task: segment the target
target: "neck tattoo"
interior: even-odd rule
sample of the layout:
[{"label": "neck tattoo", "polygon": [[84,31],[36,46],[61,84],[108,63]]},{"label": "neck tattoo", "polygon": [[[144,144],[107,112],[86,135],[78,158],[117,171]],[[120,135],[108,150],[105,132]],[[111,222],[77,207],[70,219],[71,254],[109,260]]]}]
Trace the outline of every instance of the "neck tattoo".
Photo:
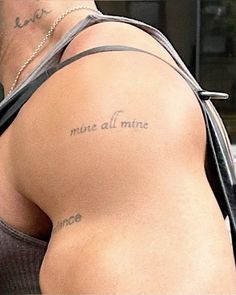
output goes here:
[{"label": "neck tattoo", "polygon": [[24,27],[31,23],[35,23],[38,19],[39,20],[45,16],[46,16],[53,11],[48,11],[44,9],[36,9],[32,17],[28,19],[21,20],[20,17],[17,17],[15,21],[15,25],[14,28],[22,29]]},{"label": "neck tattoo", "polygon": [[[95,9],[85,6],[78,6],[68,9],[56,19],[45,36],[39,44],[31,55],[24,63],[20,68],[12,85],[7,95],[10,95],[15,88],[22,73],[25,69],[35,58],[44,47],[47,42],[53,34],[55,30],[55,29],[59,24],[65,17],[73,12],[80,10],[89,10],[99,14],[102,14],[99,10]],[[48,11],[44,10],[40,10],[35,13],[33,18],[29,20],[25,20],[24,22],[19,25],[20,19],[16,20],[16,25],[17,25],[21,26],[18,28],[21,28],[25,26],[31,22],[35,22],[38,19],[43,17],[46,13],[51,13]]]}]

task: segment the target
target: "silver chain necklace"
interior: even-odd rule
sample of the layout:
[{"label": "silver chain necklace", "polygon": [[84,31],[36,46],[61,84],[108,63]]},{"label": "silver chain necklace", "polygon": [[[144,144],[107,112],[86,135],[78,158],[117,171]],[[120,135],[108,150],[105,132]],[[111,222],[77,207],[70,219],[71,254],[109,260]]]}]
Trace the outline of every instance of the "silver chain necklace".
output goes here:
[{"label": "silver chain necklace", "polygon": [[35,50],[31,55],[20,68],[12,85],[9,91],[8,95],[10,95],[15,88],[22,73],[25,69],[34,59],[39,53],[45,45],[46,43],[52,35],[55,29],[58,25],[66,16],[75,11],[77,11],[83,9],[90,10],[100,14],[102,14],[99,10],[95,9],[85,6],[77,6],[79,7],[74,7],[67,10],[57,18],[50,28],[46,35],[39,44]]}]

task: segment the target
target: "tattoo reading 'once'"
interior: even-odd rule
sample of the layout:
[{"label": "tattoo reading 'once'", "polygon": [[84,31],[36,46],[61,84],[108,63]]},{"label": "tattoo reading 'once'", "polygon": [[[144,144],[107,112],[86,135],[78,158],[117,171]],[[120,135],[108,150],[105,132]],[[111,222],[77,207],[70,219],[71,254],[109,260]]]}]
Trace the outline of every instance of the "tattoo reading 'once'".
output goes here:
[{"label": "tattoo reading 'once'", "polygon": [[24,27],[31,23],[35,23],[36,21],[41,19],[43,17],[48,15],[48,14],[52,12],[45,9],[36,9],[32,17],[21,20],[20,17],[16,17],[15,21],[15,25],[14,28],[22,29]]},{"label": "tattoo reading 'once'", "polygon": [[75,223],[76,223],[80,222],[81,218],[81,215],[78,213],[76,214],[64,219],[65,220],[60,221],[56,223],[55,227],[53,227],[52,233],[55,233],[62,229]]},{"label": "tattoo reading 'once'", "polygon": [[149,124],[146,122],[141,121],[136,119],[126,120],[128,119],[125,120],[119,117],[121,113],[125,113],[122,111],[115,111],[108,121],[103,122],[99,124],[91,123],[93,124],[83,124],[77,128],[74,128],[70,130],[70,136],[74,136],[87,133],[91,133],[95,132],[99,130],[109,130],[117,128],[126,129],[141,129],[145,130],[149,128]]}]

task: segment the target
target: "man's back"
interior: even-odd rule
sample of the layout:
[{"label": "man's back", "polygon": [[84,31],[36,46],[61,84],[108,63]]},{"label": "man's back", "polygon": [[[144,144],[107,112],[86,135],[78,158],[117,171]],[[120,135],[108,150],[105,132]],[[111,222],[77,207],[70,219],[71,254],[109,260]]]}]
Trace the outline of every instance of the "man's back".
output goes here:
[{"label": "man's back", "polygon": [[[5,207],[11,207],[12,211],[2,211],[0,215],[13,224],[14,216],[22,215],[19,225],[30,214],[31,226],[21,225],[30,235],[34,230],[35,216],[43,217],[42,229],[33,232],[39,236],[47,235],[52,220],[53,229],[47,252],[42,266],[40,278],[43,293],[118,293],[204,294],[236,292],[232,251],[222,215],[207,180],[204,169],[206,144],[205,124],[199,104],[192,90],[183,78],[168,65],[152,56],[139,52],[106,52],[85,57],[63,68],[47,80],[33,95],[21,110],[16,119],[2,137],[2,177],[5,189],[9,183],[5,197]],[[99,24],[82,35],[66,50],[64,60],[80,50],[100,45],[112,44],[132,45],[154,53],[174,65],[173,61],[167,53],[147,40],[143,32],[135,32],[127,25],[115,24],[117,36],[106,35],[105,30],[114,30],[111,24]]]}]

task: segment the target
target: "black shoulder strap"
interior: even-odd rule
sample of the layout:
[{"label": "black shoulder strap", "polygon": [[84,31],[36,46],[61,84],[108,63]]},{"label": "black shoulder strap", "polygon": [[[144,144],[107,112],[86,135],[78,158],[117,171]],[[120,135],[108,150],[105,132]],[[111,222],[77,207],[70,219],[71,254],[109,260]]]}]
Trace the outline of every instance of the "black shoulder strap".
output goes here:
[{"label": "black shoulder strap", "polygon": [[207,157],[206,170],[208,178],[220,208],[224,217],[228,216],[229,217],[231,233],[235,262],[236,264],[236,177],[234,163],[230,147],[230,142],[226,130],[220,117],[211,102],[205,98],[202,99],[201,92],[199,92],[200,102],[205,119],[207,134]]}]

